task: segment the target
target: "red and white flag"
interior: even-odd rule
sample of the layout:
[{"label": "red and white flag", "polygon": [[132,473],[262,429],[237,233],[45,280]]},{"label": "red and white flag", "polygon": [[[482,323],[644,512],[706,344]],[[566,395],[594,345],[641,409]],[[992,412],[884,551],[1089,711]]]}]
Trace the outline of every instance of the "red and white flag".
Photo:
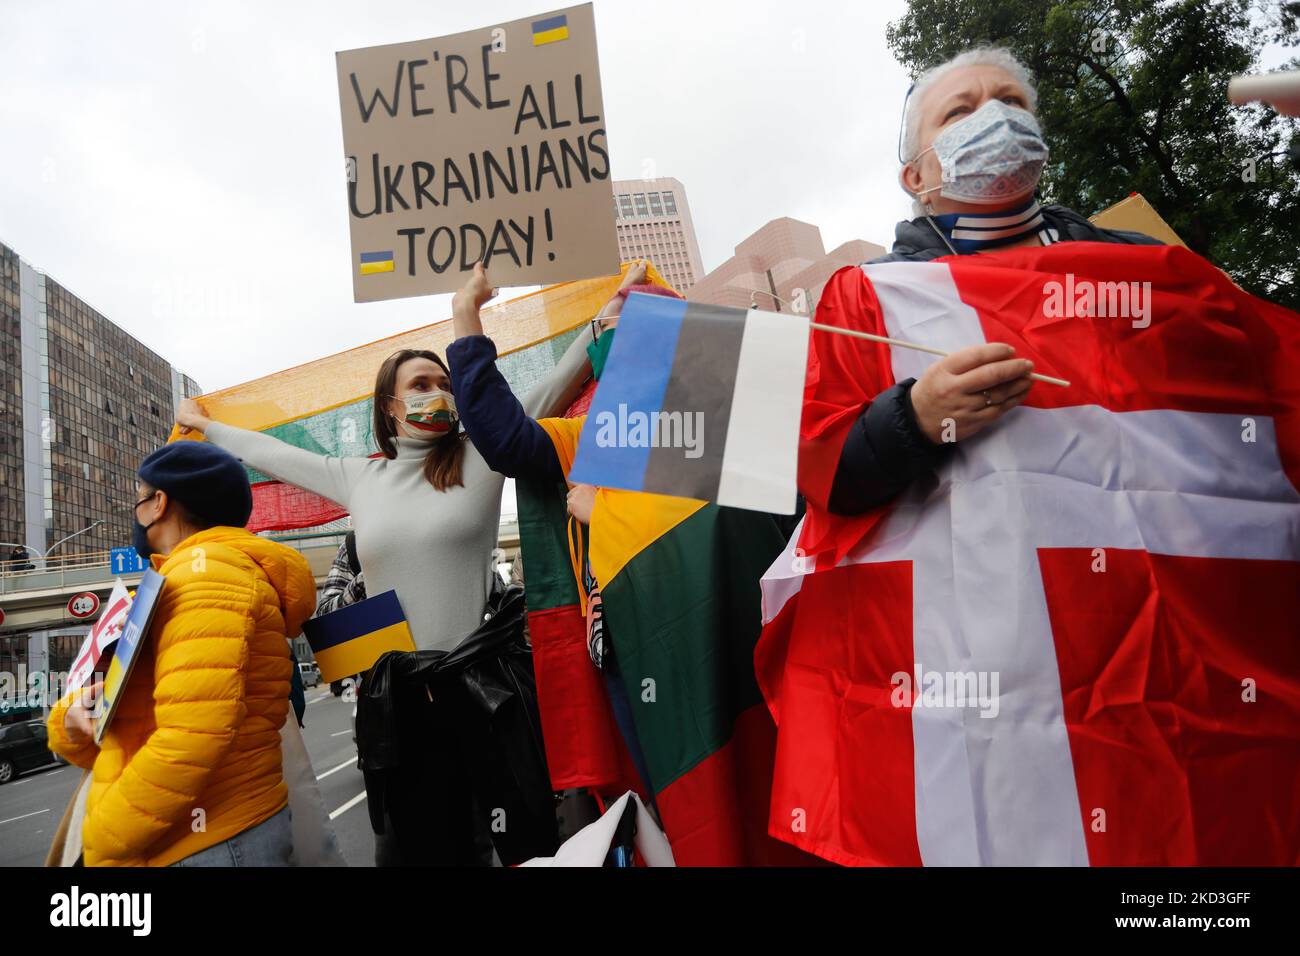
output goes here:
[{"label": "red and white flag", "polygon": [[78,690],[87,683],[96,670],[105,653],[117,639],[120,634],[130,608],[132,599],[122,581],[118,578],[100,616],[87,635],[71,667],[64,694]]},{"label": "red and white flag", "polygon": [[810,505],[798,535],[762,580],[764,632],[755,656],[759,682],[779,727],[770,834],[841,864],[963,865],[1300,864],[1300,316],[1244,293],[1206,261],[1182,248],[1063,243],[1044,248],[840,270],[818,303],[816,320],[950,350],[986,342],[1008,342],[1042,372],[1071,380],[1068,389],[1037,383],[1024,404],[957,448],[933,481],[918,482],[890,505],[851,519],[827,512],[830,483],[848,429],[873,396],[938,360],[924,353],[815,331],[801,432],[800,485]]}]

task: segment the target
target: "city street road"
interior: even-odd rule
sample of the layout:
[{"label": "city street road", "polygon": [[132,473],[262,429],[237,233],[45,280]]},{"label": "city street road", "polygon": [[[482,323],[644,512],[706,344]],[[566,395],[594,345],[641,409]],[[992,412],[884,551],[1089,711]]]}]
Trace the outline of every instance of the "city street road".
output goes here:
[{"label": "city street road", "polygon": [[[350,866],[373,866],[374,841],[368,818],[362,774],[356,767],[357,758],[351,730],[353,703],[331,695],[326,684],[308,690],[303,732],[326,810],[330,813],[343,856]],[[0,788],[0,866],[42,866],[54,832],[83,772],[80,768],[59,763],[24,773]]]}]

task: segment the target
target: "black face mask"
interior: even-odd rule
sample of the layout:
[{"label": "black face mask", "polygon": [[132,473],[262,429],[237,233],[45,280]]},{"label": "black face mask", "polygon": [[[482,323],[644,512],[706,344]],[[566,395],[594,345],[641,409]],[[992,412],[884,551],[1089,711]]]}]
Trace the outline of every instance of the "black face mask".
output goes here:
[{"label": "black face mask", "polygon": [[153,551],[148,542],[147,530],[155,524],[156,520],[148,525],[143,525],[137,517],[139,506],[147,502],[157,495],[157,491],[147,496],[147,497],[136,502],[133,508],[133,547],[144,562],[150,562]]}]

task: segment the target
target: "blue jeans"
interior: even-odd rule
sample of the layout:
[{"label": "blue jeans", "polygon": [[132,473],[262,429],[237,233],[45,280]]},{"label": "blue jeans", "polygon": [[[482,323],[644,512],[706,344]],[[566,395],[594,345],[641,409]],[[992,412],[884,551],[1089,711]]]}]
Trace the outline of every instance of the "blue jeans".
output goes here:
[{"label": "blue jeans", "polygon": [[290,866],[292,847],[291,814],[287,806],[272,817],[224,841],[182,859],[171,866],[179,867],[249,867]]}]

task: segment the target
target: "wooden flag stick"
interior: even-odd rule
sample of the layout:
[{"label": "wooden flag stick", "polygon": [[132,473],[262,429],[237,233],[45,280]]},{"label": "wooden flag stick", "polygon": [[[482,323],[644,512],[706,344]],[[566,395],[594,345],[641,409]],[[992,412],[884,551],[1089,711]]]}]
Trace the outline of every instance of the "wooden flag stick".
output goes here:
[{"label": "wooden flag stick", "polygon": [[[812,328],[824,331],[868,340],[920,351],[944,357],[950,354],[941,350],[905,341],[864,332],[814,322],[810,324]],[[1071,382],[1060,378],[1032,373],[1028,376],[1033,380],[1068,388]]]}]

